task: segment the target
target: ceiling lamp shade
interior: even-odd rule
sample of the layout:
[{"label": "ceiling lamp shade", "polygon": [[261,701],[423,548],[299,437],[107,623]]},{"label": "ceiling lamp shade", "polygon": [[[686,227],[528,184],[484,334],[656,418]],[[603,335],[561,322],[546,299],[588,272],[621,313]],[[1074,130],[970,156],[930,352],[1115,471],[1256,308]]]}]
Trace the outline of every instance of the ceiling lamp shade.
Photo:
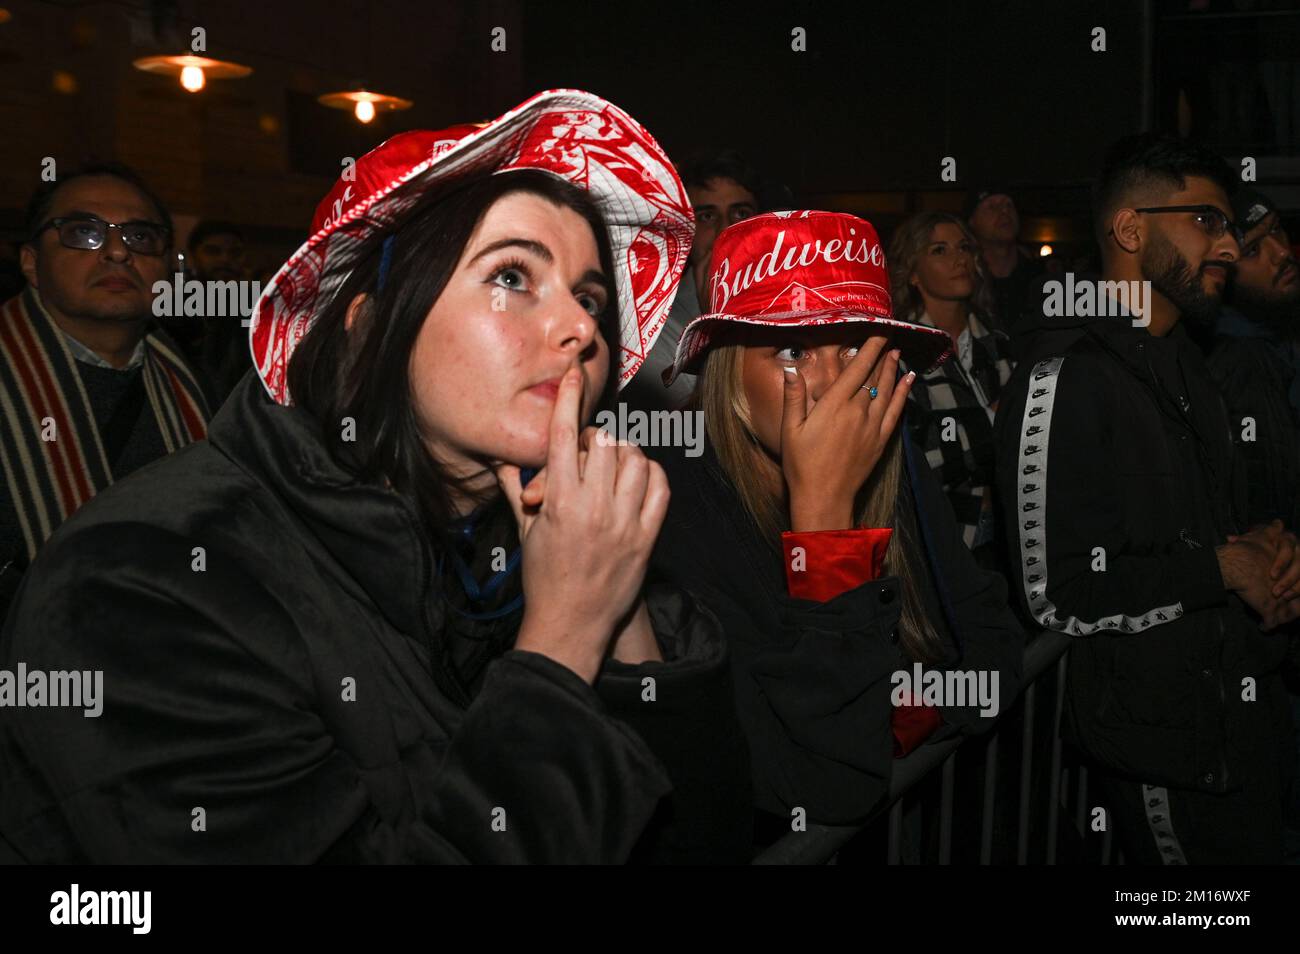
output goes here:
[{"label": "ceiling lamp shade", "polygon": [[389,95],[359,89],[357,90],[325,94],[318,97],[318,102],[328,107],[353,111],[355,116],[361,123],[369,123],[379,111],[394,111],[407,109],[414,105],[412,101]]},{"label": "ceiling lamp shade", "polygon": [[190,92],[197,92],[204,88],[208,79],[234,79],[247,77],[253,72],[252,68],[231,62],[187,54],[171,56],[166,55],[147,57],[135,60],[133,65],[142,71],[178,77],[183,88]]}]

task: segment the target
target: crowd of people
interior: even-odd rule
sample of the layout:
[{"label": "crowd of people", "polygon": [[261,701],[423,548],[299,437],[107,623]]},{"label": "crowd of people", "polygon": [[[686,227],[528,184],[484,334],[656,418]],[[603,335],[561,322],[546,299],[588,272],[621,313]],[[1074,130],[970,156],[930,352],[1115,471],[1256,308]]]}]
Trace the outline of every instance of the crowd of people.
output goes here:
[{"label": "crowd of people", "polygon": [[[596,95],[542,92],[492,123],[399,134],[369,153],[319,204],[307,240],[264,289],[249,318],[157,318],[152,288],[175,267],[173,226],[166,206],[128,167],[93,165],[42,187],[32,201],[20,263],[27,285],[0,310],[0,671],[0,858],[25,862],[402,861],[744,863],[784,833],[868,819],[887,794],[895,760],[926,744],[987,731],[1023,690],[1023,647],[1043,629],[1072,635],[1062,732],[1087,763],[1131,863],[1280,863],[1294,828],[1300,635],[1300,268],[1275,204],[1200,145],[1157,133],[1125,137],[1110,148],[1092,193],[1099,271],[1069,277],[1086,295],[1046,309],[1048,273],[1020,244],[1016,203],[1005,188],[971,189],[961,213],[921,211],[883,240],[867,219],[802,207],[732,150],[676,166],[639,122]],[[707,436],[701,454],[670,443],[641,447],[591,425],[620,402],[635,413],[695,415]],[[243,238],[238,225],[205,221],[190,233],[186,266],[198,282],[238,281]],[[63,674],[102,675],[102,713],[61,700],[53,688]]]}]

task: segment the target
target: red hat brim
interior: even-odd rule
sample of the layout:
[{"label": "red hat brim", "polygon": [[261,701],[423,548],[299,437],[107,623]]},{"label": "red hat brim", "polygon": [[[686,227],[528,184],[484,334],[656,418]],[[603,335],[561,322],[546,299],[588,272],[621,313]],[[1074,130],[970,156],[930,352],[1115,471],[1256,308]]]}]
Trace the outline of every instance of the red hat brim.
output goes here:
[{"label": "red hat brim", "polygon": [[698,317],[689,323],[679,340],[673,364],[661,374],[666,387],[681,373],[696,373],[719,330],[725,326],[739,324],[751,326],[787,329],[857,323],[879,326],[877,333],[889,333],[894,335],[903,360],[919,374],[925,373],[949,358],[953,352],[951,339],[947,333],[938,329],[859,311],[848,311],[842,308],[826,308],[820,310],[748,316],[715,313]]}]

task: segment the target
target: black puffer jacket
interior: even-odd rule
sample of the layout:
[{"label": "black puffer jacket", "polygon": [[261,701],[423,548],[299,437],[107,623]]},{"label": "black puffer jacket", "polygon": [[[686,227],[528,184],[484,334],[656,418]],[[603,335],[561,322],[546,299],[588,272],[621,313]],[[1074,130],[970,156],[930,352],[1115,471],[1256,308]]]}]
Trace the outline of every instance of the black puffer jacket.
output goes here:
[{"label": "black puffer jacket", "polygon": [[747,760],[732,706],[725,654],[716,622],[678,591],[655,591],[648,602],[666,662],[632,666],[609,662],[593,688],[547,656],[502,648],[462,705],[443,689],[450,681],[429,647],[447,632],[446,606],[433,585],[435,560],[408,505],[378,485],[357,483],[333,462],[308,414],[272,403],[250,373],[214,421],[209,439],[102,493],[59,530],[28,573],[0,642],[2,668],[103,670],[103,715],[85,719],[80,709],[0,708],[0,848],[31,862],[617,862],[634,857],[666,861],[745,861],[749,846]]},{"label": "black puffer jacket", "polygon": [[[1165,337],[1155,337],[1126,318],[1040,318],[1040,331],[1027,337],[1023,360],[1004,391],[997,417],[999,483],[1019,599],[1039,624],[1080,637],[1072,647],[1065,731],[1088,753],[1113,771],[1146,783],[1220,792],[1232,790],[1248,778],[1275,783],[1281,766],[1289,765],[1287,715],[1277,668],[1287,646],[1284,637],[1261,633],[1239,599],[1225,590],[1214,549],[1229,533],[1244,531],[1245,496],[1225,411],[1201,356],[1180,325]],[[1254,702],[1242,684],[1254,679]]]},{"label": "black puffer jacket", "polygon": [[[779,541],[764,541],[708,445],[701,457],[688,458],[677,448],[653,452],[667,471],[673,491],[669,514],[652,560],[651,575],[686,587],[720,617],[730,646],[740,718],[750,743],[756,808],[789,821],[792,808],[803,808],[811,822],[848,824],[864,820],[888,791],[895,742],[891,734],[893,673],[912,670],[897,640],[902,608],[898,576],[874,579],[820,604],[789,596]],[[938,668],[998,673],[997,702],[1004,713],[1019,693],[1025,635],[1008,606],[1005,580],[980,568],[964,544],[941,485],[920,454],[912,450],[899,506],[914,509],[924,567],[920,585],[927,616],[946,645],[947,657]],[[972,706],[941,708],[943,725],[930,740],[988,729],[996,722]]]}]

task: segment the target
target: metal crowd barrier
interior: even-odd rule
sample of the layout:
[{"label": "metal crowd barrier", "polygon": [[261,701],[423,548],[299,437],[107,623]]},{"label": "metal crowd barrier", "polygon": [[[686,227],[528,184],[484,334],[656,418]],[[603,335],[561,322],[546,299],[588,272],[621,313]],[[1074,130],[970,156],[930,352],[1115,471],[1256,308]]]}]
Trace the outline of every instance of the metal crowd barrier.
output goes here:
[{"label": "metal crowd barrier", "polygon": [[[1070,637],[1058,632],[1041,631],[1026,644],[1022,695],[1003,711],[988,734],[970,739],[959,737],[924,745],[894,763],[889,792],[862,825],[832,826],[808,823],[806,831],[792,831],[758,855],[754,864],[833,864],[843,849],[873,827],[885,826],[885,859],[888,864],[910,862],[952,864],[955,834],[973,835],[973,825],[979,824],[978,863],[995,864],[995,854],[1010,862],[1009,845],[995,843],[995,820],[1011,821],[1005,805],[999,806],[999,750],[1015,746],[1019,734],[1018,764],[1010,767],[1018,773],[1014,863],[1058,863],[1064,810],[1074,795],[1073,831],[1078,837],[1072,861],[1091,855],[1084,863],[1110,864],[1112,851],[1111,831],[1096,833],[1090,831],[1087,768],[1078,764],[1067,765],[1059,730],[1065,688]],[[982,794],[978,812],[969,804],[957,805],[958,748],[983,748]],[[1040,703],[1050,714],[1050,759],[1047,775],[1034,776],[1036,750],[1035,731]],[[905,830],[915,843],[918,830],[929,830],[929,849],[904,848]],[[1043,824],[1034,837],[1035,808]],[[937,791],[921,797],[920,789],[937,785]],[[1001,779],[1004,797],[1008,779]]]}]

